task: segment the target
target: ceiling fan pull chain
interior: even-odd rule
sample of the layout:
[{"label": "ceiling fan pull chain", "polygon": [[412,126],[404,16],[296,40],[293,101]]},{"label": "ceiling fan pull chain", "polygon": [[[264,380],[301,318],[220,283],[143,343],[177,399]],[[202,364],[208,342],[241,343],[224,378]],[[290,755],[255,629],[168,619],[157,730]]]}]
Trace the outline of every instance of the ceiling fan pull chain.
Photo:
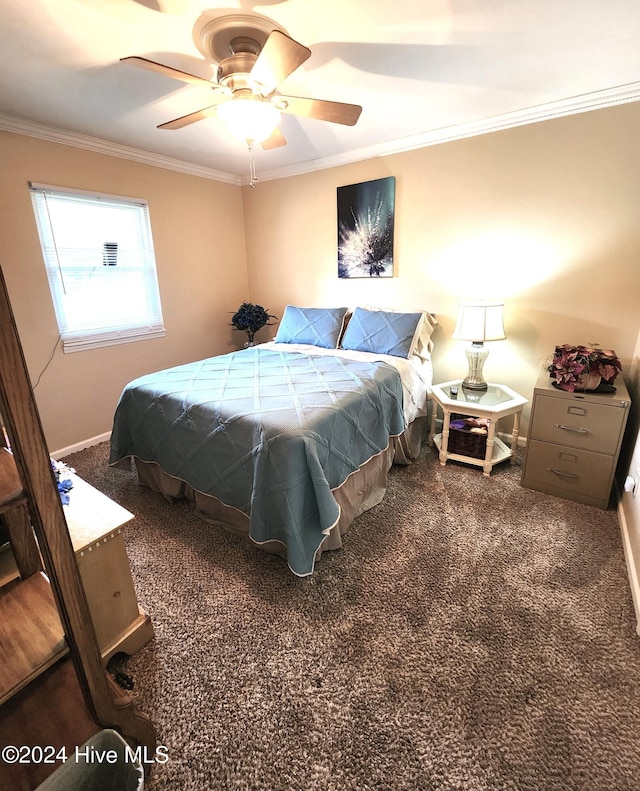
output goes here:
[{"label": "ceiling fan pull chain", "polygon": [[257,181],[255,166],[255,161],[253,147],[251,141],[247,141],[249,153],[250,182],[249,185],[252,189]]}]

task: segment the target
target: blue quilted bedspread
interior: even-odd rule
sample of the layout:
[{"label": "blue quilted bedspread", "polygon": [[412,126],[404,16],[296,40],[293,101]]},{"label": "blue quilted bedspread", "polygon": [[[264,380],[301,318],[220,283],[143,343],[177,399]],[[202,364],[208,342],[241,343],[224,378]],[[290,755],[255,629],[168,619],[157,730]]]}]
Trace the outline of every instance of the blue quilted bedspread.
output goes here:
[{"label": "blue quilted bedspread", "polygon": [[388,446],[389,438],[404,431],[402,386],[398,372],[385,362],[359,362],[335,356],[307,355],[269,350],[257,347],[199,361],[140,377],[127,385],[117,407],[111,441],[111,464],[129,456],[158,463],[165,472],[249,515],[249,536],[258,543],[276,539],[286,545],[289,567],[298,575],[312,574],[316,550],[339,516],[339,508],[331,491],[374,455]]}]

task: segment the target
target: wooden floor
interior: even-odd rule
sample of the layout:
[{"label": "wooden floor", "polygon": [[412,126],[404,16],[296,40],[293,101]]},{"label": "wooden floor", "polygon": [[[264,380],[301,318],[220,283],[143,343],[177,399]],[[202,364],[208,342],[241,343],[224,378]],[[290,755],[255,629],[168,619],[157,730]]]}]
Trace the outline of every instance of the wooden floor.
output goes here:
[{"label": "wooden floor", "polygon": [[[87,709],[71,660],[66,658],[59,661],[0,707],[0,749],[8,745],[35,747],[54,747],[56,754],[63,746],[69,755],[74,755],[75,748],[100,730]],[[0,791],[32,791],[61,764],[47,764],[32,761],[24,764],[3,762],[0,772]]]}]

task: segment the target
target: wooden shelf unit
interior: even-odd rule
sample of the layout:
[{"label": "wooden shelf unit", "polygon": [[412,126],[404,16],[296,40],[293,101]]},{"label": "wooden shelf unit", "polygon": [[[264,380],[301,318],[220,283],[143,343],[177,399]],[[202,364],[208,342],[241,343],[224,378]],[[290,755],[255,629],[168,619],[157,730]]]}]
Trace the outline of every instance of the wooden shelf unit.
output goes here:
[{"label": "wooden shelf unit", "polygon": [[[17,579],[0,589],[0,705],[26,686],[59,659],[68,654],[69,650],[49,581],[41,571],[25,580]],[[11,652],[4,651],[5,646],[11,646]]]},{"label": "wooden shelf unit", "polygon": [[[12,543],[25,550],[21,562],[16,559],[21,578],[4,587],[0,601],[0,700],[6,701],[0,710],[0,723],[8,734],[14,731],[12,702],[19,699],[26,702],[42,677],[60,665],[56,660],[68,651],[80,691],[96,730],[113,727],[134,746],[143,746],[150,755],[156,751],[156,732],[149,719],[137,711],[132,699],[116,686],[106,671],[66,520],[51,465],[51,461],[3,274],[0,267],[0,446],[0,517]],[[2,778],[8,788],[22,788],[24,779],[19,763],[3,766]],[[73,733],[73,721],[63,726]],[[45,632],[42,640],[35,637],[37,631]],[[5,448],[5,432],[12,452]],[[41,564],[47,575],[36,569]]]},{"label": "wooden shelf unit", "polygon": [[[22,485],[14,457],[7,447],[0,445],[0,524],[3,528],[9,540],[17,568],[17,575],[26,578],[42,570],[42,563],[38,546],[34,535],[28,510],[28,498]],[[4,442],[4,431],[0,437],[0,441]]]},{"label": "wooden shelf unit", "polygon": [[13,456],[5,447],[0,447],[0,514],[8,510],[27,502],[27,498],[19,476]]}]

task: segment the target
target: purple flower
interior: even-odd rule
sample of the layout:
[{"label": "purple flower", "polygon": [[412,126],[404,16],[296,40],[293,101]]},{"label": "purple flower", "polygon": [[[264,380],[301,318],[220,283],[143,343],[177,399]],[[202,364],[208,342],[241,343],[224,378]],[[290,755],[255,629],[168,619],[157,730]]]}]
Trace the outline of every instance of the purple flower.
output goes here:
[{"label": "purple flower", "polygon": [[614,351],[582,346],[573,346],[567,344],[556,347],[552,363],[548,368],[551,378],[555,380],[558,387],[567,391],[572,392],[583,387],[582,377],[586,375],[593,375],[600,376],[605,383],[610,384],[622,369],[620,362]]}]

